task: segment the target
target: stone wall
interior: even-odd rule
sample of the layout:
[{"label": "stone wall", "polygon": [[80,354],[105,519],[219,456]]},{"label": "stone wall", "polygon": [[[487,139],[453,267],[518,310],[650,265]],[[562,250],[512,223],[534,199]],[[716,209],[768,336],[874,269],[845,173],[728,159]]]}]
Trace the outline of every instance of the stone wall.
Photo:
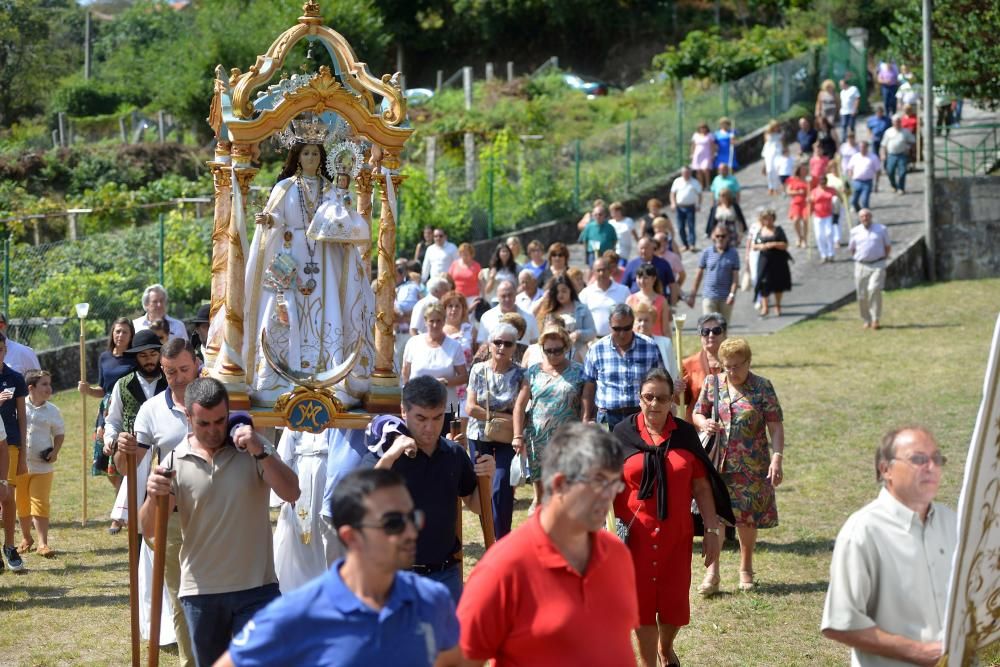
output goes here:
[{"label": "stone wall", "polygon": [[885,289],[889,290],[909,288],[925,282],[927,278],[926,263],[926,246],[923,235],[911,240],[905,247],[893,246],[890,261],[887,267]]},{"label": "stone wall", "polygon": [[973,279],[1000,276],[1000,177],[994,176],[960,178],[935,178],[934,203],[934,225],[936,249],[935,266],[938,280]]},{"label": "stone wall", "polygon": [[[76,387],[79,380],[79,344],[75,343],[37,353],[42,368],[49,371],[52,376],[52,383],[54,391],[60,391]],[[98,363],[100,353],[107,349],[108,337],[93,340],[86,341],[85,346],[87,358],[87,380],[96,386],[99,368]]]}]

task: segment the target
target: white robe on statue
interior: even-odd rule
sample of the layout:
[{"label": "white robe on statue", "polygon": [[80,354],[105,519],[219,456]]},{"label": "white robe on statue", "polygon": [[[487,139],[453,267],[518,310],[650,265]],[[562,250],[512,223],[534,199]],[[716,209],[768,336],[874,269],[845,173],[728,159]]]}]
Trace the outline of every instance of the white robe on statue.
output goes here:
[{"label": "white robe on statue", "polygon": [[[325,493],[330,481],[336,482],[358,466],[365,451],[353,446],[347,439],[355,433],[332,428],[318,434],[292,431],[286,428],[279,441],[278,452],[284,462],[297,473],[301,495],[296,503],[282,502],[274,537],[275,569],[281,592],[286,593],[323,574],[335,560],[344,554],[344,548],[334,530],[331,521],[324,516]],[[272,493],[272,505],[281,500]]]},{"label": "white robe on statue", "polygon": [[[312,240],[306,233],[314,216],[307,216],[296,177],[279,181],[272,191],[266,209],[274,219],[271,227],[259,226],[254,235],[247,259],[243,357],[246,362],[251,399],[255,404],[270,405],[282,394],[293,389],[268,363],[261,348],[261,334],[265,329],[271,350],[293,371],[317,374],[330,370],[349,356],[360,337],[362,346],[359,358],[350,375],[334,387],[338,398],[348,407],[356,405],[367,391],[374,364],[374,295],[360,249],[368,243],[355,241],[361,228],[370,236],[368,224],[356,211],[343,204],[344,192],[327,183],[318,208],[325,229],[336,228],[341,221],[352,232],[348,241]],[[285,309],[279,308],[279,290],[267,285],[269,272],[279,254],[285,254],[294,268],[292,283],[283,293]]]}]

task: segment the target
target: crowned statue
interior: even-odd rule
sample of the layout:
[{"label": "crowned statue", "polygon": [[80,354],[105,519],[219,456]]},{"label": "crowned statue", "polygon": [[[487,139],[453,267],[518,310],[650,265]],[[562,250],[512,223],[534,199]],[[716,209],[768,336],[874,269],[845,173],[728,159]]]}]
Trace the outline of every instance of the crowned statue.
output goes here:
[{"label": "crowned statue", "polygon": [[247,257],[244,359],[253,360],[246,369],[251,401],[257,405],[271,405],[282,394],[293,389],[293,378],[307,377],[320,382],[326,377],[344,377],[332,389],[346,408],[356,405],[368,390],[374,362],[373,335],[374,296],[363,254],[372,241],[369,224],[352,205],[350,186],[365,161],[361,144],[333,130],[343,121],[309,113],[300,115],[277,138],[288,150],[287,158],[263,210],[254,216],[257,228]]}]

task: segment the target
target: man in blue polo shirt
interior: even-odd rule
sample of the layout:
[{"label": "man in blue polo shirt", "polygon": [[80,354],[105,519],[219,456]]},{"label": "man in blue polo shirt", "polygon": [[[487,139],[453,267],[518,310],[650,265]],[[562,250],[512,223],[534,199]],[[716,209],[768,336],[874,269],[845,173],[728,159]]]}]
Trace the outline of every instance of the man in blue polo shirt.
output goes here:
[{"label": "man in blue polo shirt", "polygon": [[492,480],[495,469],[494,457],[480,454],[474,466],[461,446],[441,436],[444,424],[447,394],[444,384],[429,376],[421,376],[410,380],[402,389],[401,403],[402,419],[387,417],[380,420],[380,429],[371,428],[368,443],[370,452],[362,462],[362,466],[390,469],[402,476],[416,505],[426,516],[426,524],[417,539],[414,572],[444,584],[457,604],[462,590],[462,564],[455,556],[462,546],[456,531],[459,497],[467,508],[478,515],[480,507],[476,476],[480,475]]},{"label": "man in blue polo shirt", "polygon": [[406,571],[414,563],[419,533],[424,521],[423,511],[416,509],[402,477],[389,469],[357,470],[343,479],[335,489],[332,504],[333,523],[338,536],[346,547],[346,557],[336,561],[329,571],[308,584],[281,597],[256,614],[233,639],[227,652],[215,663],[215,667],[272,665],[460,665],[459,628],[452,599],[443,585]]},{"label": "man in blue polo shirt", "polygon": [[713,246],[705,249],[700,258],[693,288],[689,295],[687,303],[693,309],[697,292],[704,277],[705,281],[703,293],[703,314],[719,312],[731,323],[732,309],[739,280],[739,257],[736,249],[729,245],[727,227],[720,222],[712,232]]}]

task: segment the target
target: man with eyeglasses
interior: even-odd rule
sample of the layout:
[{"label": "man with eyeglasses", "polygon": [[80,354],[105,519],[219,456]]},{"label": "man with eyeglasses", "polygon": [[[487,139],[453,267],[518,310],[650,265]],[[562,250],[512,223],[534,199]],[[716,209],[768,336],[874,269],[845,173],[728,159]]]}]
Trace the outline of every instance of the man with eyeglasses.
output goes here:
[{"label": "man with eyeglasses", "polygon": [[636,588],[623,582],[634,582],[634,567],[626,546],[612,533],[602,528],[615,495],[625,487],[622,478],[623,454],[621,444],[611,435],[591,425],[569,423],[557,429],[544,449],[542,471],[545,491],[541,509],[487,552],[472,571],[457,612],[461,627],[460,646],[468,667],[493,659],[500,665],[630,665],[635,663],[630,634],[639,622]]},{"label": "man with eyeglasses", "polygon": [[705,282],[703,293],[702,313],[720,312],[730,323],[738,284],[740,264],[737,250],[729,245],[728,239],[729,235],[727,227],[720,223],[712,231],[713,246],[705,249],[701,254],[693,287],[688,297],[688,305],[693,309],[698,291],[704,278]]},{"label": "man with eyeglasses", "polygon": [[480,514],[477,474],[492,479],[496,468],[494,457],[480,454],[474,464],[460,445],[441,436],[445,418],[447,392],[440,382],[428,375],[411,379],[402,389],[401,404],[402,420],[394,416],[384,416],[374,420],[367,433],[369,453],[362,461],[361,466],[392,470],[402,476],[415,503],[426,514],[426,524],[417,539],[413,571],[445,585],[456,604],[462,593],[462,576],[461,561],[455,556],[461,549],[460,537],[456,532],[458,499],[471,511]]},{"label": "man with eyeglasses", "polygon": [[346,556],[336,561],[327,572],[303,587],[281,597],[254,616],[214,667],[290,664],[301,665],[458,665],[461,658],[458,644],[459,629],[451,597],[443,585],[407,571],[414,565],[418,539],[425,517],[415,506],[404,479],[392,470],[357,470],[339,482],[333,493],[331,511],[333,525],[346,550]]},{"label": "man with eyeglasses", "polygon": [[539,333],[536,318],[528,311],[523,309],[517,305],[517,289],[511,281],[505,280],[500,282],[496,292],[498,301],[498,305],[484,313],[480,319],[480,329],[484,337],[495,328],[504,314],[511,313],[518,313],[524,320],[526,325],[524,333],[518,341],[529,346],[537,341]]},{"label": "man with eyeglasses", "polygon": [[883,485],[877,499],[850,516],[836,539],[830,573],[830,582],[821,625],[822,635],[852,647],[852,664],[861,667],[887,667],[906,664],[933,665],[940,659],[952,560],[957,544],[957,515],[952,509],[935,502],[945,460],[932,433],[922,427],[905,427],[887,433],[875,455],[876,477]]},{"label": "man with eyeglasses", "polygon": [[582,400],[583,410],[582,418],[584,422],[597,421],[606,425],[610,431],[621,421],[639,410],[638,393],[641,381],[649,370],[663,366],[658,346],[651,339],[633,333],[634,313],[627,304],[619,304],[612,307],[609,319],[611,334],[600,339],[588,350],[584,364]]},{"label": "man with eyeglasses", "polygon": [[431,277],[447,273],[452,264],[459,256],[457,246],[447,240],[447,234],[441,229],[434,229],[433,234],[433,243],[427,247],[422,263],[421,280],[426,283]]}]

